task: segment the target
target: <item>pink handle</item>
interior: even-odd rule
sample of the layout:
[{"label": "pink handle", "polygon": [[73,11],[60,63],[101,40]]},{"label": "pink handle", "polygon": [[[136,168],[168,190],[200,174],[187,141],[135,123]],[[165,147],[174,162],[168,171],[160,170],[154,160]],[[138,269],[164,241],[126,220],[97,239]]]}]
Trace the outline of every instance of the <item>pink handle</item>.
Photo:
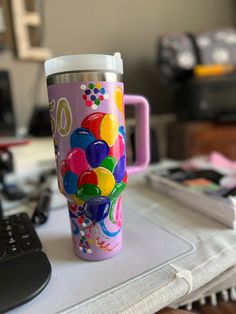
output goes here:
[{"label": "pink handle", "polygon": [[149,128],[149,104],[147,100],[143,96],[131,95],[124,95],[124,101],[125,105],[134,105],[136,110],[135,109],[136,122],[135,143],[136,155],[136,159],[135,163],[131,166],[127,166],[127,171],[128,175],[135,174],[144,170],[148,166],[150,158],[150,151]]}]

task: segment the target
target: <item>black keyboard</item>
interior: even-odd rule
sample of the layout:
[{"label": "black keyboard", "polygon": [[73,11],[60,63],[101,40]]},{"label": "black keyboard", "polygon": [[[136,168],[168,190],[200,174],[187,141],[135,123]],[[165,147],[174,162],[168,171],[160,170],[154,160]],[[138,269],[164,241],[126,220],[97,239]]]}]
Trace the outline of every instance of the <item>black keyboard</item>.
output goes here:
[{"label": "black keyboard", "polygon": [[0,220],[0,262],[18,256],[30,253],[30,252],[39,251],[42,249],[42,246],[39,239],[29,218],[27,214],[21,213]]},{"label": "black keyboard", "polygon": [[42,250],[42,246],[32,223],[27,214],[23,213],[13,215],[0,219],[0,313],[3,313],[31,300],[39,294],[47,285],[51,276],[51,266],[46,254]]}]

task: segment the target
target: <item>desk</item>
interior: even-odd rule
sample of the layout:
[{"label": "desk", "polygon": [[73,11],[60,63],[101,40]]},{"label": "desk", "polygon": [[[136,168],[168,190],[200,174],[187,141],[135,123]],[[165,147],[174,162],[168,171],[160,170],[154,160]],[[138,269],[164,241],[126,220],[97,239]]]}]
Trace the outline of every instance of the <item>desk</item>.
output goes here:
[{"label": "desk", "polygon": [[[106,291],[79,304],[71,304],[71,308],[61,308],[61,313],[146,313],[152,313],[168,305],[185,304],[201,297],[206,294],[210,294],[218,289],[227,288],[236,283],[236,232],[200,214],[178,204],[149,189],[142,174],[131,178],[128,189],[124,194],[124,206],[128,206],[133,203],[133,208],[141,215],[152,218],[152,221],[179,235],[181,237],[188,240],[195,245],[196,251],[173,262],[137,278],[129,281],[110,290]],[[24,306],[16,310],[12,313],[30,313],[27,311],[24,311]],[[47,298],[47,292],[46,290],[41,293],[43,297]],[[30,302],[38,302],[37,298]],[[146,171],[153,171],[151,167]],[[49,306],[48,313],[52,313]]]}]

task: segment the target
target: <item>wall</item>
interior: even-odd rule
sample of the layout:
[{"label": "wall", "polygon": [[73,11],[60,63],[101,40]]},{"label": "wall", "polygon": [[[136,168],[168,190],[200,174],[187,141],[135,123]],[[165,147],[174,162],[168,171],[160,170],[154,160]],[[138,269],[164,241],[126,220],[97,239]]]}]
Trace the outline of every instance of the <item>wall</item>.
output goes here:
[{"label": "wall", "polygon": [[[177,31],[192,31],[201,29],[235,25],[236,21],[235,14],[235,0],[229,0],[118,0],[81,1],[75,0],[43,0],[45,4],[46,28],[45,46],[51,49],[55,56],[60,55],[82,53],[112,53],[116,51],[121,51],[124,60],[126,92],[141,93],[148,97],[152,105],[152,113],[171,111],[170,98],[165,89],[158,83],[156,65],[155,66],[157,39],[161,33]],[[39,103],[47,103],[46,89],[43,77],[37,80],[39,87],[39,96],[35,94],[35,81],[39,74],[39,69],[42,65],[30,62],[19,62],[8,52],[0,55],[0,68],[6,68],[11,70],[15,105],[18,126],[24,126],[28,123],[34,99]]]}]

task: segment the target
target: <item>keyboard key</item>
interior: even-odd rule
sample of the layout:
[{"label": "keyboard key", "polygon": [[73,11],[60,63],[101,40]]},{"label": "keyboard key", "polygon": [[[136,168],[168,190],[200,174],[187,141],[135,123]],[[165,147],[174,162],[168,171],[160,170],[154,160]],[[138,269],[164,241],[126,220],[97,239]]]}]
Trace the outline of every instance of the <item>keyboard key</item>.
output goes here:
[{"label": "keyboard key", "polygon": [[16,232],[15,230],[11,230],[9,231],[5,231],[4,234],[5,239],[6,238],[15,237],[17,233]]},{"label": "keyboard key", "polygon": [[11,237],[6,240],[6,245],[8,246],[16,243],[17,242],[15,238]]},{"label": "keyboard key", "polygon": [[1,266],[1,262],[6,260],[15,258],[15,257],[27,254],[31,252],[35,252],[41,250],[42,247],[39,239],[29,218],[27,214],[20,213],[22,214],[12,215],[7,218],[0,219],[0,268]]},{"label": "keyboard key", "polygon": [[26,225],[24,224],[19,224],[17,227],[19,234],[23,235],[24,234],[28,233],[29,231]]},{"label": "keyboard key", "polygon": [[11,224],[11,223],[10,219],[7,219],[3,220],[2,224],[3,226],[4,227]]},{"label": "keyboard key", "polygon": [[13,229],[12,226],[13,225],[6,225],[5,230],[6,231],[11,231]]},{"label": "keyboard key", "polygon": [[12,255],[10,254],[15,254],[19,252],[20,251],[20,247],[19,249],[18,245],[14,244],[7,247],[7,249],[8,254]]},{"label": "keyboard key", "polygon": [[30,238],[30,234],[27,233],[23,235],[22,234],[21,239],[26,239]]},{"label": "keyboard key", "polygon": [[26,250],[33,247],[33,241],[30,240],[32,239],[24,239],[26,240],[22,240],[21,243],[23,249]]},{"label": "keyboard key", "polygon": [[0,247],[0,258],[2,258],[6,250],[4,249],[6,248]]}]

